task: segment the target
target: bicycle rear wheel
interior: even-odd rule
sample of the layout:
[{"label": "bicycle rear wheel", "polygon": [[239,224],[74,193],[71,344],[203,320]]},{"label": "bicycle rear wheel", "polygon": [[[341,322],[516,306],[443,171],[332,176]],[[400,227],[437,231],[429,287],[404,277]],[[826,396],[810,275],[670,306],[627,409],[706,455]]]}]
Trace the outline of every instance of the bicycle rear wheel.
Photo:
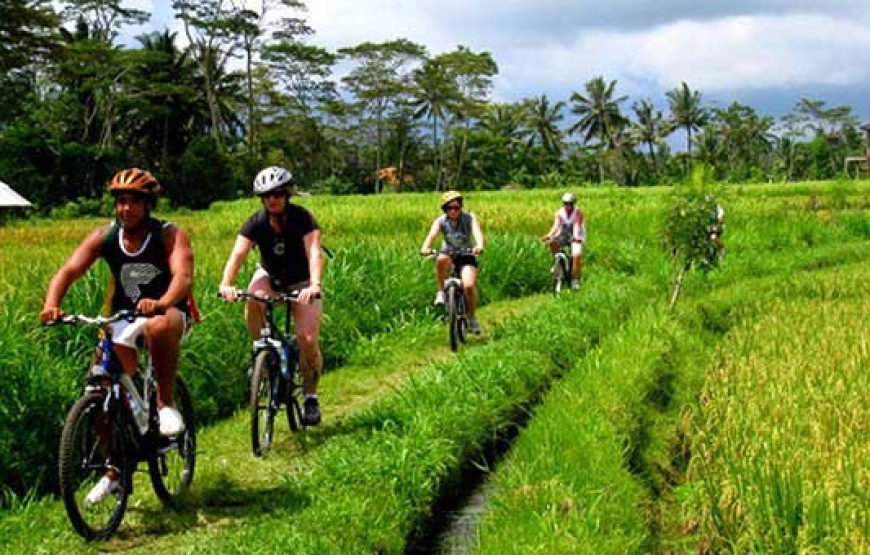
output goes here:
[{"label": "bicycle rear wheel", "polygon": [[271,447],[274,436],[274,420],[280,404],[279,377],[277,354],[271,350],[262,350],[256,355],[250,385],[250,398],[249,405],[251,417],[251,431],[252,450],[255,456],[263,456]]},{"label": "bicycle rear wheel", "polygon": [[153,453],[148,458],[149,474],[156,494],[166,505],[174,505],[189,488],[194,475],[196,456],[196,426],[191,396],[181,376],[176,376],[174,388],[174,398],[176,409],[181,413],[185,427],[183,432],[172,438],[159,437]]},{"label": "bicycle rear wheel", "polygon": [[[111,536],[119,527],[126,509],[130,490],[131,463],[122,434],[124,423],[121,411],[106,409],[104,392],[94,391],[85,394],[73,406],[67,415],[61,438],[59,452],[59,476],[60,490],[68,516],[75,530],[87,540],[105,539]],[[120,474],[118,487],[103,500],[90,505],[84,501],[86,496],[112,467]]]},{"label": "bicycle rear wheel", "polygon": [[460,340],[459,335],[460,331],[459,326],[460,317],[457,302],[458,292],[456,286],[449,286],[445,292],[445,304],[447,308],[449,332],[450,347],[453,352],[457,351]]},{"label": "bicycle rear wheel", "polygon": [[[302,408],[300,402],[300,395],[298,390],[294,390],[295,386],[288,384],[287,387],[287,396],[286,409],[289,428],[293,432],[297,432],[300,428],[304,426],[302,419]],[[298,368],[294,371],[298,373]]]}]

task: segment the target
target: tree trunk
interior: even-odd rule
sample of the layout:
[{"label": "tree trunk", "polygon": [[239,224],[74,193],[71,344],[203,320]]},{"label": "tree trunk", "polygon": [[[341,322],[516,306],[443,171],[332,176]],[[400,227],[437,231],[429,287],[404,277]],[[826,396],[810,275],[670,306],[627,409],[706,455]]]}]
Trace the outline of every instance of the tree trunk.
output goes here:
[{"label": "tree trunk", "polygon": [[685,275],[692,264],[687,262],[681,269],[676,279],[674,286],[669,305],[669,311],[673,311],[679,296]]}]

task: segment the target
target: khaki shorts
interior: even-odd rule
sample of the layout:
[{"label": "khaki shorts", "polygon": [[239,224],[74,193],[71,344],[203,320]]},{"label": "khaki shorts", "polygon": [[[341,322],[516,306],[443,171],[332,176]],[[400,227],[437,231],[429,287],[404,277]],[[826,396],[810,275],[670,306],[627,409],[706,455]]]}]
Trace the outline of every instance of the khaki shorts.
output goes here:
[{"label": "khaki shorts", "polygon": [[[262,266],[258,265],[252,277],[248,286],[248,291],[251,291],[254,283],[264,278],[268,278],[269,280],[270,288],[274,288],[274,285],[270,275]],[[309,286],[311,282],[308,280],[294,283],[282,288],[284,292],[294,291],[303,289]],[[315,299],[309,304],[322,304],[322,298]]]}]

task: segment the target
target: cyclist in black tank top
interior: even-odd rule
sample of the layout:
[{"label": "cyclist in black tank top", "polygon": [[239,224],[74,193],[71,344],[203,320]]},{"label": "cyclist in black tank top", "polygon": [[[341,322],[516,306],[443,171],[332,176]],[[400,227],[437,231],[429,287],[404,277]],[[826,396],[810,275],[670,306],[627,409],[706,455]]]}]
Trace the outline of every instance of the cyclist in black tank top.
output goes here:
[{"label": "cyclist in black tank top", "polygon": [[60,305],[70,286],[88,270],[98,258],[103,257],[110,267],[113,278],[112,310],[135,309],[152,317],[117,323],[113,331],[115,350],[125,371],[131,375],[136,372],[137,340],[143,334],[151,355],[158,384],[158,410],[161,433],[168,436],[176,435],[184,426],[180,415],[174,407],[173,391],[181,338],[185,330],[193,270],[193,258],[189,240],[185,232],[171,224],[163,223],[150,217],[150,212],[156,201],[159,184],[149,172],[134,168],[117,172],[108,188],[115,198],[116,221],[89,234],[55,275],[49,285],[40,319],[44,322],[54,321],[63,315]]}]

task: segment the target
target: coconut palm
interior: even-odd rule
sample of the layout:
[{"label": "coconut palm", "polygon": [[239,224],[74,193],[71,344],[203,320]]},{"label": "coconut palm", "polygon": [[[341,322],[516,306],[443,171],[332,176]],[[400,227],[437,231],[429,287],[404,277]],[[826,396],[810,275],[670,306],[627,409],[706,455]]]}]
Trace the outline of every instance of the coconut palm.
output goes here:
[{"label": "coconut palm", "polygon": [[692,133],[698,131],[705,125],[709,118],[707,110],[701,104],[701,94],[698,90],[692,91],[686,83],[682,81],[681,86],[667,92],[666,93],[673,121],[676,125],[685,129],[687,142],[687,153],[691,158],[692,150]]},{"label": "coconut palm", "polygon": [[433,164],[436,174],[436,188],[441,189],[442,168],[443,164],[438,139],[439,121],[443,121],[448,113],[454,111],[455,107],[463,100],[454,80],[450,76],[444,64],[437,59],[430,59],[425,62],[422,67],[414,71],[413,75],[414,89],[414,97],[411,102],[415,110],[413,115],[415,119],[425,118],[431,121],[432,128]]},{"label": "coconut palm", "polygon": [[647,145],[649,156],[653,166],[654,175],[658,175],[657,157],[656,156],[655,147],[661,144],[662,140],[673,131],[672,125],[664,117],[661,111],[656,109],[649,99],[643,99],[639,103],[635,103],[632,108],[638,121],[632,125],[632,130],[636,140],[640,143]]},{"label": "coconut palm", "polygon": [[[569,133],[581,133],[585,144],[597,138],[599,149],[610,150],[618,146],[619,131],[628,124],[628,119],[621,113],[619,104],[627,99],[627,95],[614,98],[616,79],[607,83],[603,77],[599,76],[585,83],[585,95],[578,92],[573,92],[570,98],[572,105],[571,111],[581,118],[569,129]],[[604,178],[603,162],[599,156],[599,177],[602,182]]]},{"label": "coconut palm", "polygon": [[551,104],[546,95],[542,95],[527,102],[527,125],[531,133],[529,141],[530,146],[538,145],[550,156],[557,160],[563,151],[562,134],[559,124],[564,117],[562,111],[565,105],[562,100]]}]

